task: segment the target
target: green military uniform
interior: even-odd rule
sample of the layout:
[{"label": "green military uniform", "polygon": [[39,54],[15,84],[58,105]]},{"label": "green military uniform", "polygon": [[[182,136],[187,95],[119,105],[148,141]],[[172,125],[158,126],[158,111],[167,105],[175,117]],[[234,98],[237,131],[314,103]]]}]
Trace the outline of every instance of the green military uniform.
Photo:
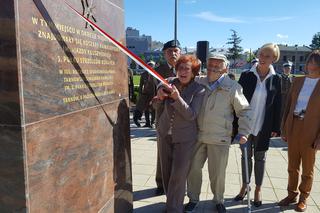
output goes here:
[{"label": "green military uniform", "polygon": [[291,86],[294,76],[292,75],[281,74],[281,96],[282,100],[281,113],[281,118],[282,118],[285,107],[286,102]]},{"label": "green military uniform", "polygon": [[139,99],[136,106],[136,111],[137,109],[141,113],[147,109],[150,103],[150,102],[155,95],[155,90],[153,84],[150,84],[150,80],[151,78],[147,71],[146,71],[141,74],[139,89]]},{"label": "green military uniform", "polygon": [[[173,66],[171,69],[167,63],[163,63],[165,64],[162,64],[155,69],[162,77],[166,79],[166,78],[173,77],[175,76],[175,72]],[[163,188],[162,177],[161,167],[160,163],[159,150],[158,148],[157,158],[157,162],[156,179],[156,183],[158,188]],[[154,90],[156,90],[157,85],[159,82],[155,79],[153,77],[152,81]],[[158,111],[161,109],[157,110],[156,111],[156,127],[158,124],[159,117],[161,113],[161,112]]]}]

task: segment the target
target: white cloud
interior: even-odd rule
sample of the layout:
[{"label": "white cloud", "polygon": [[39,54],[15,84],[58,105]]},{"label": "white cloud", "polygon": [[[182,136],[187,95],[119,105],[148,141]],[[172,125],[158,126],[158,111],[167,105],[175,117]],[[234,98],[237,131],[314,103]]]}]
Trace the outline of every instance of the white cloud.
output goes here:
[{"label": "white cloud", "polygon": [[276,36],[281,39],[288,39],[289,36],[287,35],[277,34]]},{"label": "white cloud", "polygon": [[[294,19],[294,17],[285,16],[281,17],[237,17],[227,17],[219,16],[209,11],[204,11],[197,14],[194,14],[193,16],[204,20],[213,22],[232,23],[256,23],[275,22],[286,21]],[[191,1],[193,0],[189,0]]]},{"label": "white cloud", "polygon": [[216,15],[210,12],[204,11],[206,12],[201,12],[197,14],[196,14],[193,16],[207,21],[215,22],[230,23],[244,23],[246,22],[240,19],[229,17],[224,17]]},{"label": "white cloud", "polygon": [[258,17],[254,18],[255,21],[260,22],[271,22],[286,21],[294,19],[292,18],[294,17],[285,16],[283,17]]},{"label": "white cloud", "polygon": [[197,3],[197,0],[185,0],[184,3],[189,4],[193,4]]}]

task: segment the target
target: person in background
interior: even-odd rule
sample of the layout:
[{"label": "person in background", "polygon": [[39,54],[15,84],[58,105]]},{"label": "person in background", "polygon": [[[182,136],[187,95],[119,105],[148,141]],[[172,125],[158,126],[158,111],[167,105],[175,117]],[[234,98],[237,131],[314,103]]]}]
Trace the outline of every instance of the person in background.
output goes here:
[{"label": "person in background", "polygon": [[130,102],[132,102],[134,98],[134,87],[133,76],[133,72],[129,67],[128,69],[128,88],[129,98]]},{"label": "person in background", "polygon": [[[253,66],[250,70],[242,73],[239,80],[239,84],[243,87],[243,92],[251,106],[252,114],[252,126],[247,144],[248,149],[249,177],[251,177],[252,169],[252,156],[254,156],[254,164],[255,182],[256,186],[254,194],[254,206],[258,207],[262,205],[261,190],[265,170],[266,152],[269,147],[269,142],[271,137],[275,137],[280,134],[280,124],[281,120],[280,116],[281,104],[281,77],[277,75],[272,65],[279,60],[280,54],[279,47],[275,44],[269,43],[262,46],[259,50],[258,54],[259,62]],[[247,184],[246,186],[244,150],[242,148],[242,179],[243,183],[240,192],[234,199],[235,201],[243,200],[247,192]]]},{"label": "person in background", "polygon": [[217,210],[220,213],[227,212],[224,203],[225,179],[227,163],[228,163],[229,149],[231,144],[232,124],[235,112],[239,119],[239,138],[243,144],[246,142],[251,127],[250,122],[250,115],[249,104],[242,92],[242,87],[235,81],[229,78],[227,73],[229,62],[224,54],[210,54],[207,60],[207,77],[199,77],[195,80],[203,85],[206,89],[205,97],[199,114],[198,121],[199,134],[194,156],[192,162],[190,171],[188,176],[187,187],[189,202],[185,207],[185,212],[192,212],[199,201],[202,182],[202,169],[206,160],[208,159],[208,167],[210,184]]},{"label": "person in background", "polygon": [[282,119],[285,106],[286,102],[290,87],[291,87],[292,81],[294,77],[295,76],[291,75],[292,66],[292,62],[289,61],[283,64],[283,71],[281,74],[281,92],[282,100],[281,115],[281,119]]},{"label": "person in background", "polygon": [[232,80],[236,80],[235,75],[234,73],[228,73],[228,77]]},{"label": "person in background", "polygon": [[251,67],[253,67],[253,66],[258,64],[259,60],[258,58],[255,58],[251,60]]},{"label": "person in background", "polygon": [[[152,107],[150,107],[150,104],[152,99],[155,95],[155,91],[152,84],[150,86],[149,82],[150,74],[146,71],[144,71],[141,75],[140,79],[139,90],[139,98],[137,102],[136,109],[134,113],[134,122],[139,128],[141,125],[139,121],[140,119],[141,121],[142,113],[143,111],[145,114],[145,118],[146,122],[144,126],[145,127],[152,127],[152,123],[150,123],[150,115],[149,111],[150,109],[152,115],[153,115],[152,121],[154,121],[154,113],[152,113]],[[153,68],[154,68],[156,62],[150,61],[147,64]]]},{"label": "person in background", "polygon": [[176,64],[177,77],[169,78],[168,82],[172,85],[171,89],[163,84],[158,88],[157,99],[154,99],[154,106],[156,110],[163,108],[159,113],[159,118],[157,126],[158,145],[159,149],[162,174],[163,183],[167,200],[166,205],[168,213],[182,213],[186,181],[190,166],[193,153],[197,138],[197,119],[202,103],[205,90],[201,85],[194,80],[199,72],[199,64],[197,58],[191,55],[186,55],[180,57]]},{"label": "person in background", "polygon": [[[298,202],[295,208],[296,211],[303,212],[307,210],[307,200],[310,194],[312,188],[316,155],[316,151],[320,149],[320,112],[319,108],[320,104],[320,51],[316,50],[310,54],[306,62],[306,70],[308,74],[304,77],[297,77],[293,80],[293,84],[288,97],[282,121],[282,139],[288,143],[288,187],[287,185],[288,196],[279,202],[278,206],[288,206],[289,204]],[[301,177],[301,181],[299,185],[299,175]],[[302,163],[302,171],[300,167]],[[297,199],[299,195],[299,200]]]},{"label": "person in background", "polygon": [[[146,124],[143,126],[146,127],[153,128],[153,127],[155,120],[155,111],[152,106],[152,102],[151,101],[153,97],[152,96],[151,99],[148,100],[147,106],[144,112],[145,116]],[[153,61],[151,61],[147,63],[150,67],[155,68],[155,62]],[[148,72],[146,78],[148,83],[150,81],[149,78],[153,78],[152,77]],[[151,122],[150,119],[150,114],[151,116]],[[152,88],[148,88],[151,90],[152,90]],[[155,93],[153,93],[153,95],[154,97]]]}]

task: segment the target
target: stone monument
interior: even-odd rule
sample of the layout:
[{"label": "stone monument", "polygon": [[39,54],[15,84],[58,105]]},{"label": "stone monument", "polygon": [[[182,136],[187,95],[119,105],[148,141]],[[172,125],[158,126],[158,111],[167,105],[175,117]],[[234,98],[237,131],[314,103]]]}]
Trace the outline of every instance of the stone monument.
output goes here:
[{"label": "stone monument", "polygon": [[[126,56],[70,10],[62,0],[1,0],[0,5],[0,169],[0,212],[126,212],[132,212],[132,182],[128,100],[128,78]],[[124,17],[123,0],[68,0],[69,4],[109,33],[121,43],[125,43]]]}]

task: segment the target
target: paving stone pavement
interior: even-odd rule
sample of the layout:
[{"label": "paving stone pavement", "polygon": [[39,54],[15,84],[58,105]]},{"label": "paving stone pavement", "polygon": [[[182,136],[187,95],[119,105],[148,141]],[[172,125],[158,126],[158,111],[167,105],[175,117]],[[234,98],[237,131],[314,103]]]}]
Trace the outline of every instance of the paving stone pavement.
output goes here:
[{"label": "paving stone pavement", "polygon": [[[136,128],[134,124],[131,124],[132,160],[134,200],[134,213],[160,213],[165,211],[165,196],[155,196],[154,192],[156,187],[155,181],[156,161],[156,134],[154,129],[146,128]],[[287,178],[287,145],[278,138],[277,138],[272,140],[270,148],[267,154],[266,174],[265,175],[262,191],[263,205],[258,208],[253,207],[251,212],[295,212],[293,205],[286,208],[279,208],[276,203],[286,196]],[[228,212],[247,212],[246,204],[247,198],[242,202],[234,202],[233,197],[239,192],[241,181],[241,170],[240,159],[241,153],[238,145],[231,145],[227,172],[225,198],[225,204]],[[204,213],[215,212],[215,206],[212,201],[213,196],[209,184],[207,164],[203,168],[203,182],[200,197],[201,201],[197,207],[195,213]],[[308,202],[308,208],[307,212],[312,213],[320,213],[320,152],[318,152],[316,161],[315,176],[313,187],[310,198]],[[251,186],[254,188],[254,178],[252,178]],[[184,203],[188,202],[187,195]]]}]

